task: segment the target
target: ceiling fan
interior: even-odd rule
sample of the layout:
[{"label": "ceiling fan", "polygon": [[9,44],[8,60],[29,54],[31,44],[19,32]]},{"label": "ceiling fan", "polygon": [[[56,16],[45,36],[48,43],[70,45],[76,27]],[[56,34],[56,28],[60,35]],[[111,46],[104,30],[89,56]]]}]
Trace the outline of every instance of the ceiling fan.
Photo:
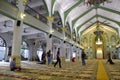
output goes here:
[{"label": "ceiling fan", "polygon": [[7,20],[3,22],[3,26],[6,28],[9,27],[13,27],[13,24],[11,20]]},{"label": "ceiling fan", "polygon": [[23,31],[23,33],[29,33],[28,29],[26,28],[24,28]]},{"label": "ceiling fan", "polygon": [[96,6],[100,6],[98,5],[103,4],[104,6],[105,2],[107,3],[111,3],[113,1],[111,0],[84,0],[84,3],[86,3],[88,7],[89,6],[93,5]]}]

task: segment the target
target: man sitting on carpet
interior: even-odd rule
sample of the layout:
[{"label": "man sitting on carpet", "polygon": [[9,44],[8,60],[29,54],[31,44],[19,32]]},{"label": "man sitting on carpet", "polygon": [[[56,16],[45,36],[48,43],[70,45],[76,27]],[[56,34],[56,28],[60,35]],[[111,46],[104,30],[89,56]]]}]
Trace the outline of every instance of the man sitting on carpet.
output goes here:
[{"label": "man sitting on carpet", "polygon": [[114,64],[114,63],[111,58],[110,51],[108,54],[108,59],[106,63],[110,62],[108,63],[113,64]]},{"label": "man sitting on carpet", "polygon": [[110,62],[108,63],[110,64],[114,64],[114,63],[110,57],[109,57],[106,63]]},{"label": "man sitting on carpet", "polygon": [[13,71],[17,70],[21,70],[21,68],[16,66],[16,58],[12,58],[14,59],[10,62],[10,70]]}]

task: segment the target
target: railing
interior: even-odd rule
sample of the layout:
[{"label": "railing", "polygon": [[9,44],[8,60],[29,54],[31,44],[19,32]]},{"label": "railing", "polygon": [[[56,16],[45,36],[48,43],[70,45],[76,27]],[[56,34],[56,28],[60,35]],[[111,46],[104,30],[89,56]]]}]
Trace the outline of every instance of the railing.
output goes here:
[{"label": "railing", "polygon": [[[25,8],[25,12],[29,14],[39,20],[46,24],[47,24],[48,20],[47,22],[47,18],[40,14],[32,8],[30,6],[26,5]],[[14,6],[18,8],[16,0],[5,0]]]},{"label": "railing", "polygon": [[27,5],[26,4],[25,11],[26,12],[31,15],[37,19],[41,20],[43,23],[47,24],[47,22],[48,22],[46,17],[43,16],[33,9]]},{"label": "railing", "polygon": [[56,25],[57,24],[52,23],[52,28],[56,30],[61,33],[62,33],[62,29]]},{"label": "railing", "polygon": [[71,38],[70,33],[65,32],[66,37]]}]

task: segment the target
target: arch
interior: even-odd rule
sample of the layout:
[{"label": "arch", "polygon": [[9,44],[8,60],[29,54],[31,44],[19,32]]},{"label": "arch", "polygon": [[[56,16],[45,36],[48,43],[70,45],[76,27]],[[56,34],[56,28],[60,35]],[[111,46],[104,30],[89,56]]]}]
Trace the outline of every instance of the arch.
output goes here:
[{"label": "arch", "polygon": [[7,44],[6,46],[6,42],[0,35],[0,61],[3,60],[5,60],[6,50]]},{"label": "arch", "polygon": [[29,56],[29,46],[27,42],[26,41],[22,41],[21,46],[21,60],[28,60]]},{"label": "arch", "polygon": [[0,36],[0,46],[5,47],[7,46],[7,44],[5,40]]},{"label": "arch", "polygon": [[[58,12],[58,16],[59,15],[63,26],[65,26],[64,21],[64,12],[60,9],[59,9],[61,7],[59,3],[58,2],[57,4],[58,0],[55,0],[53,3],[53,4],[52,8],[53,6],[52,10],[52,14],[55,14],[55,8],[56,6],[58,9],[56,11]],[[59,8],[58,7],[59,4]]]},{"label": "arch", "polygon": [[69,23],[67,21],[66,26],[66,31],[67,37],[71,38],[70,34],[72,33],[70,27]]},{"label": "arch", "polygon": [[110,39],[111,43],[111,45],[113,45],[114,46],[116,42],[116,39],[115,35],[111,35]]},{"label": "arch", "polygon": [[45,5],[45,7],[47,11],[47,15],[49,15],[49,12],[47,4],[45,1],[46,0],[42,0]]}]

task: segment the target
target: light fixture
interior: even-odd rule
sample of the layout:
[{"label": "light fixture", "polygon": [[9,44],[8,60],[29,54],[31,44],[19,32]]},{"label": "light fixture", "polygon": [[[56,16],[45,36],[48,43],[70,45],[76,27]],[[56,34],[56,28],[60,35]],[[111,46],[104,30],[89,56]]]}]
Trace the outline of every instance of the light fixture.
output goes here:
[{"label": "light fixture", "polygon": [[96,36],[101,36],[103,33],[102,29],[101,31],[98,25],[97,25],[96,29],[97,28],[96,32],[95,30],[94,33]]},{"label": "light fixture", "polygon": [[102,45],[102,41],[100,39],[101,35],[102,37],[103,32],[104,31],[100,30],[99,26],[99,22],[97,22],[97,26],[95,31],[94,32],[95,36],[96,34],[97,40],[96,44],[100,45],[101,43]]},{"label": "light fixture", "polygon": [[21,13],[20,15],[21,19],[25,19],[23,18],[27,15],[25,13]]},{"label": "light fixture", "polygon": [[54,31],[54,29],[50,29],[50,33],[51,35]]},{"label": "light fixture", "polygon": [[102,42],[99,37],[98,40],[96,42],[97,45],[101,45],[102,43]]},{"label": "light fixture", "polygon": [[[99,45],[102,44],[102,41],[100,40],[103,33],[103,32],[100,28],[100,23],[98,19],[98,16],[97,16],[96,17],[96,29],[93,33],[96,35],[97,39],[97,42],[95,43]],[[96,14],[97,15],[97,7],[96,8]],[[94,1],[95,0],[93,0],[93,1]]]}]

